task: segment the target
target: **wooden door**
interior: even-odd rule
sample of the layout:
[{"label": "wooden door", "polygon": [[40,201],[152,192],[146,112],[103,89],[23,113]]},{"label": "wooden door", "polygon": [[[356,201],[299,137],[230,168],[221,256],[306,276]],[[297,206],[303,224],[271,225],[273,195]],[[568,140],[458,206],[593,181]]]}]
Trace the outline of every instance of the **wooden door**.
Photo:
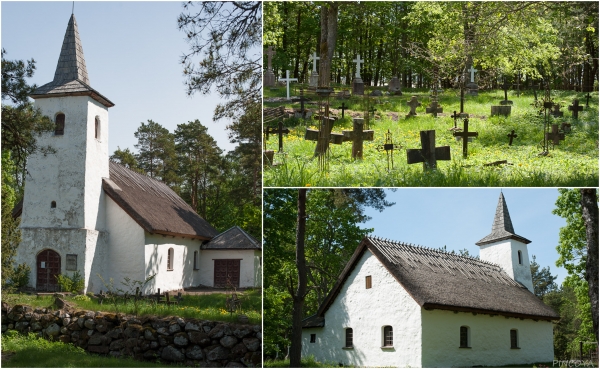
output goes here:
[{"label": "wooden door", "polygon": [[232,285],[239,288],[240,270],[240,259],[214,259],[214,287],[225,287],[229,285]]},{"label": "wooden door", "polygon": [[37,282],[36,289],[39,291],[58,291],[59,289],[57,278],[61,271],[61,260],[59,254],[52,250],[44,250],[37,255]]}]

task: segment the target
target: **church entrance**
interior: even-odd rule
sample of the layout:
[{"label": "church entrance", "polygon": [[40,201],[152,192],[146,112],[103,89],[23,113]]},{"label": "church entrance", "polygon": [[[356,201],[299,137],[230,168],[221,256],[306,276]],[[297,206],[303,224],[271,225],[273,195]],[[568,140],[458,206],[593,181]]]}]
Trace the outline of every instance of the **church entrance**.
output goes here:
[{"label": "church entrance", "polygon": [[226,287],[232,285],[235,287],[239,287],[240,271],[240,259],[214,259],[214,287]]},{"label": "church entrance", "polygon": [[59,289],[57,278],[61,271],[61,259],[59,254],[52,250],[47,249],[39,253],[37,257],[37,280],[36,289],[39,291],[58,291]]}]

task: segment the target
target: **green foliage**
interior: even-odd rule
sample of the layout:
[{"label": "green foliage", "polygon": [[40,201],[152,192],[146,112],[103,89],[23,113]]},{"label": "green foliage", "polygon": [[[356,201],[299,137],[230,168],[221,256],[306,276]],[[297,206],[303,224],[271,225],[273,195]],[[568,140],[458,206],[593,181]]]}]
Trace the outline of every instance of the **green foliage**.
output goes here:
[{"label": "green foliage", "polygon": [[80,294],[82,295],[75,295],[73,298],[74,301],[86,302],[90,302],[92,301],[90,297],[84,294]]},{"label": "green foliage", "polygon": [[27,264],[23,263],[16,266],[10,278],[10,282],[9,283],[10,287],[14,288],[18,290],[26,287],[29,283],[31,268]]},{"label": "green foliage", "polygon": [[119,146],[115,152],[110,156],[110,160],[111,160],[126,167],[130,169],[138,172],[143,173],[143,170],[139,168],[137,157],[133,152],[132,153],[128,147],[123,150],[121,150]]},{"label": "green foliage", "polygon": [[70,292],[75,294],[79,294],[83,290],[85,286],[85,282],[82,276],[79,271],[75,271],[71,276],[64,274],[59,274],[57,277],[57,281],[60,287],[62,292]]},{"label": "green foliage", "polygon": [[14,187],[15,183],[12,173],[14,169],[14,165],[10,157],[10,152],[2,150],[1,177],[1,270],[1,286],[3,291],[7,287],[7,283],[10,279],[14,270],[13,266],[14,258],[16,251],[21,239],[21,235],[18,223],[12,216],[12,210],[16,203],[16,195]]},{"label": "green foliage", "polygon": [[549,266],[540,269],[540,265],[536,261],[536,256],[532,254],[532,262],[530,263],[530,267],[532,278],[533,285],[534,289],[534,293],[537,297],[542,298],[548,293],[556,290],[558,285],[554,282],[558,276],[552,276]]},{"label": "green foliage", "polygon": [[168,130],[158,123],[148,119],[147,125],[144,121],[133,135],[138,139],[138,143],[134,145],[138,150],[137,161],[140,169],[152,178],[155,178],[169,185],[177,184],[177,180],[175,172],[176,168],[174,136]]}]

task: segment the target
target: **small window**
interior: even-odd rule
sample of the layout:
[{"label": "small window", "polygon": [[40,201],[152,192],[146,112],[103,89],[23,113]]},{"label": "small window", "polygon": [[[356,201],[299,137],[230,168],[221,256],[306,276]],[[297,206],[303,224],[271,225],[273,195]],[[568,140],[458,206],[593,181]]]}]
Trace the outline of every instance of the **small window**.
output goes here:
[{"label": "small window", "polygon": [[372,280],[371,276],[366,276],[366,289],[370,289],[372,286]]},{"label": "small window", "polygon": [[67,254],[66,257],[66,270],[71,271],[76,271],[77,269],[77,254]]},{"label": "small window", "polygon": [[518,261],[519,265],[522,265],[522,254],[520,250],[518,252]]},{"label": "small window", "polygon": [[518,333],[516,329],[512,329],[511,331],[510,329],[510,335],[511,349],[517,349],[519,348],[518,343]]},{"label": "small window", "polygon": [[310,334],[310,343],[315,343],[316,341],[316,334]]},{"label": "small window", "polygon": [[385,326],[384,329],[384,342],[383,346],[386,347],[393,347],[393,331],[392,326]]},{"label": "small window", "polygon": [[52,201],[51,204],[51,208],[56,208],[56,201]]},{"label": "small window", "polygon": [[461,326],[460,329],[460,348],[469,348],[469,328],[465,326]]},{"label": "small window", "polygon": [[167,271],[172,271],[173,269],[173,262],[174,252],[173,248],[169,248],[168,250],[167,261]]},{"label": "small window", "polygon": [[194,251],[193,256],[193,260],[194,270],[198,270],[198,251]]},{"label": "small window", "polygon": [[346,328],[345,331],[345,347],[348,348],[353,347],[353,329],[351,328]]},{"label": "small window", "polygon": [[100,138],[100,121],[99,117],[96,117],[95,120],[95,138],[98,139]]},{"label": "small window", "polygon": [[55,120],[55,135],[64,135],[65,119],[65,115],[61,113],[59,114],[57,114]]}]

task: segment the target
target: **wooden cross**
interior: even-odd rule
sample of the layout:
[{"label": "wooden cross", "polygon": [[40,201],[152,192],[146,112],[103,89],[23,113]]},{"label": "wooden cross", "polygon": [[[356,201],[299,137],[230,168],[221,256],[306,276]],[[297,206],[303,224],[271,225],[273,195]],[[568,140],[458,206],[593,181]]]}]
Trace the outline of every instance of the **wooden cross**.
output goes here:
[{"label": "wooden cross", "polygon": [[437,160],[451,160],[450,151],[450,146],[435,147],[435,130],[429,130],[427,131],[420,131],[420,136],[422,148],[420,149],[407,149],[407,162],[410,164],[422,162],[424,170],[437,168]]},{"label": "wooden cross", "polygon": [[473,83],[474,81],[474,73],[479,71],[476,69],[471,65],[471,67],[468,71],[470,72],[470,82]]},{"label": "wooden cross", "polygon": [[286,70],[286,78],[284,79],[280,79],[280,81],[286,82],[287,100],[291,99],[290,98],[289,87],[289,83],[294,81],[296,82],[299,80],[296,78],[290,78],[289,75],[289,70]]},{"label": "wooden cross", "polygon": [[345,102],[343,102],[341,107],[336,108],[339,109],[343,110],[342,111],[342,118],[344,118],[344,113],[345,109],[347,109],[350,107],[346,106],[345,107]]},{"label": "wooden cross", "polygon": [[568,110],[572,111],[572,116],[574,119],[578,119],[578,112],[583,110],[583,106],[581,106],[579,105],[579,101],[578,99],[574,99],[572,105],[568,106]]},{"label": "wooden cross", "polygon": [[268,70],[272,70],[272,57],[276,54],[272,47],[273,46],[268,46],[268,50],[266,54],[267,54],[268,58]]},{"label": "wooden cross", "polygon": [[401,147],[400,145],[394,144],[392,139],[392,135],[389,129],[388,128],[388,132],[385,135],[385,143],[376,147],[377,151],[382,151],[383,149],[386,153],[387,155],[388,173],[390,170],[390,161],[391,163],[391,167],[393,170],[393,150],[396,149],[400,149]]},{"label": "wooden cross", "polygon": [[279,148],[278,152],[283,152],[283,134],[287,134],[290,132],[288,128],[284,128],[283,125],[282,121],[279,121],[278,126],[278,128],[267,127],[265,130],[267,140],[268,140],[269,134],[278,134],[279,142]]},{"label": "wooden cross", "polygon": [[421,103],[417,101],[417,97],[416,96],[412,96],[410,101],[407,102],[407,104],[410,108],[410,112],[406,115],[406,117],[415,116],[417,115],[416,110],[416,108],[421,106],[422,105]]},{"label": "wooden cross", "polygon": [[373,107],[375,106],[371,106],[368,110],[368,111],[374,118],[374,114],[376,110],[377,111],[378,110]]},{"label": "wooden cross", "polygon": [[314,156],[319,156],[324,155],[327,151],[329,147],[329,143],[338,144],[342,144],[344,141],[344,135],[337,133],[332,133],[333,126],[336,119],[332,117],[317,116],[320,121],[321,119],[320,130],[306,129],[305,136],[305,140],[312,141],[316,141],[317,143],[315,147]]},{"label": "wooden cross", "polygon": [[437,119],[437,114],[443,112],[443,107],[438,105],[438,104],[437,100],[432,100],[430,106],[426,108],[426,113],[432,113],[433,117],[436,117]]},{"label": "wooden cross", "polygon": [[454,119],[454,127],[453,127],[448,130],[453,131],[458,131],[462,130],[461,128],[457,127],[457,119],[461,117],[462,114],[458,113],[455,111],[454,110],[454,114],[450,117]]},{"label": "wooden cross", "polygon": [[305,118],[305,113],[304,103],[305,101],[309,101],[309,99],[305,98],[304,93],[304,89],[300,89],[300,96],[298,99],[294,99],[294,101],[300,101],[301,106],[300,107],[300,112],[302,116],[302,118]]},{"label": "wooden cross", "polygon": [[313,52],[312,56],[313,66],[313,72],[317,72],[316,65],[317,61],[321,59],[320,58],[319,56],[318,58],[316,52]]},{"label": "wooden cross", "polygon": [[461,132],[455,132],[453,133],[454,137],[462,137],[463,145],[463,158],[467,158],[468,154],[468,138],[471,137],[478,137],[478,132],[469,132],[468,129],[468,119],[464,119],[463,124],[463,131]]},{"label": "wooden cross", "polygon": [[374,135],[374,130],[363,130],[364,124],[364,118],[353,118],[353,131],[342,131],[345,140],[352,140],[352,159],[363,159],[363,143],[365,140],[369,141],[373,141]]},{"label": "wooden cross", "polygon": [[509,137],[509,146],[512,146],[513,140],[513,139],[518,137],[514,130],[511,130],[511,133],[507,134],[507,137]]},{"label": "wooden cross", "polygon": [[549,113],[555,117],[561,117],[563,116],[563,112],[560,111],[560,104],[553,104],[553,110]]},{"label": "wooden cross", "polygon": [[554,146],[559,145],[560,140],[564,140],[565,138],[565,134],[560,132],[559,133],[559,129],[558,124],[552,124],[552,129],[551,133],[547,132],[546,133],[546,139],[548,140],[552,140]]},{"label": "wooden cross", "polygon": [[361,78],[360,74],[360,70],[361,64],[364,64],[364,60],[362,60],[360,59],[360,55],[358,54],[356,59],[355,59],[352,61],[356,63],[356,70],[355,77],[357,78]]},{"label": "wooden cross", "polygon": [[504,79],[503,89],[504,91],[504,100],[502,101],[500,101],[500,105],[512,105],[513,103],[513,102],[507,99],[507,95],[508,87],[510,86],[507,81],[505,77]]}]

